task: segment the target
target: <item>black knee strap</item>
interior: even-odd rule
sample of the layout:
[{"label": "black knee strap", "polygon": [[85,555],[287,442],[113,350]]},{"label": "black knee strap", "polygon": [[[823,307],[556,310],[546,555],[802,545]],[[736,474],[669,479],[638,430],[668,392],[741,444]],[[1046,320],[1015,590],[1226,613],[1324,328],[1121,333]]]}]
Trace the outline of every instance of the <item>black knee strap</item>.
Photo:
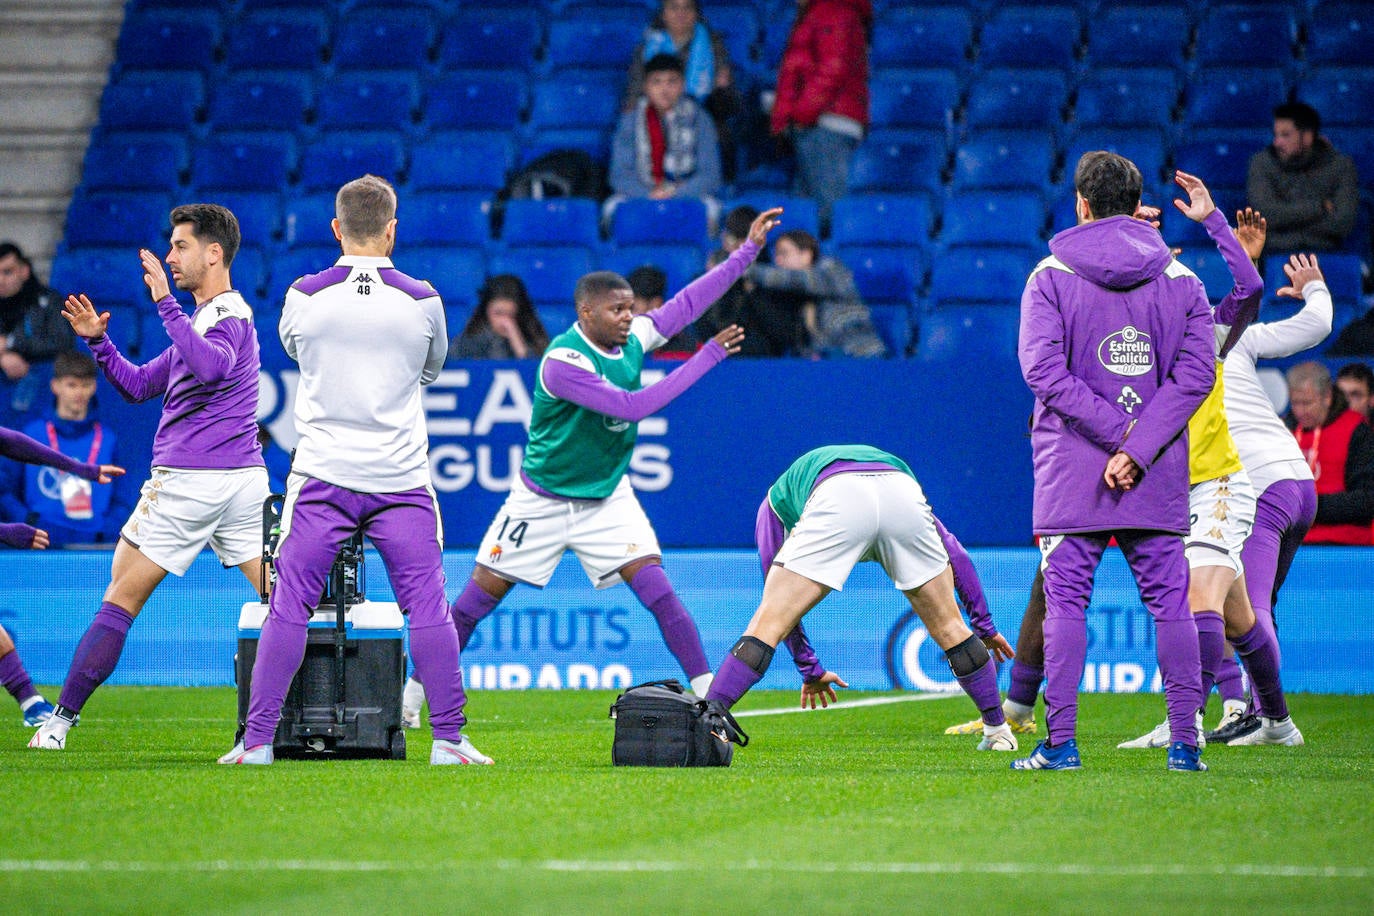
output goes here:
[{"label": "black knee strap", "polygon": [[773,657],[775,649],[758,639],[750,636],[742,636],[730,651],[732,655],[758,674],[763,675],[767,670]]},{"label": "black knee strap", "polygon": [[972,674],[983,667],[988,661],[990,657],[989,651],[976,635],[972,635],[964,641],[946,650],[946,655],[952,672],[958,677],[964,677]]}]

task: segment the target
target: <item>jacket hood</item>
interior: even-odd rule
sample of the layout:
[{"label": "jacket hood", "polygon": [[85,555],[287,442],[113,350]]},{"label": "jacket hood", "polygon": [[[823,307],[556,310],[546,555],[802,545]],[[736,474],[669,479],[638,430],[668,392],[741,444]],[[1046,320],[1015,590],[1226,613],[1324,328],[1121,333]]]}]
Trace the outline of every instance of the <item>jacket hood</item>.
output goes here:
[{"label": "jacket hood", "polygon": [[1080,276],[1100,287],[1115,290],[1131,289],[1161,275],[1173,258],[1158,230],[1149,224],[1129,216],[1115,216],[1079,225],[1056,234],[1050,241],[1050,249],[1053,255]]}]

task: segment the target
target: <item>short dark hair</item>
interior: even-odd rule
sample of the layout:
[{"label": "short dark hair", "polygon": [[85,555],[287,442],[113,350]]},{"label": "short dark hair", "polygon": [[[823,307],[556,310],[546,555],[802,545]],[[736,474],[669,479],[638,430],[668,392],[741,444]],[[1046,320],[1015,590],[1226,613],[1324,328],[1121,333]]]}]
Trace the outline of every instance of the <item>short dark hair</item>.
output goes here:
[{"label": "short dark hair", "polygon": [[97,376],[97,365],[93,358],[86,354],[78,351],[65,351],[58,354],[54,359],[52,377],[56,379],[71,377],[87,380],[95,380]]},{"label": "short dark hair", "polygon": [[393,186],[387,181],[377,175],[368,174],[342,185],[336,196],[335,208],[341,234],[350,239],[359,241],[378,238],[384,234],[387,224],[396,217],[397,199]]},{"label": "short dark hair", "polygon": [[18,244],[8,240],[0,243],[0,260],[13,255],[20,261],[31,268],[32,264],[24,254]]},{"label": "short dark hair", "polygon": [[820,248],[818,240],[809,232],[803,229],[792,229],[778,234],[777,241],[788,240],[799,249],[810,253],[814,262],[819,259]]},{"label": "short dark hair", "polygon": [[665,52],[654,55],[644,62],[644,72],[646,77],[654,72],[667,71],[675,72],[680,76],[685,75],[685,66],[682,60],[677,55]]},{"label": "short dark hair", "polygon": [[626,279],[613,271],[594,271],[580,278],[575,288],[574,297],[575,305],[579,307],[593,299],[614,291],[633,291]]},{"label": "short dark hair", "polygon": [[1374,369],[1362,362],[1355,362],[1341,366],[1336,375],[1336,379],[1352,379],[1363,383],[1367,390],[1374,394]]},{"label": "short dark hair", "polygon": [[653,265],[646,264],[636,268],[629,273],[626,278],[634,296],[641,299],[661,298],[665,295],[667,288],[667,275],[663,270]]},{"label": "short dark hair", "polygon": [[726,215],[723,221],[722,228],[725,233],[740,239],[747,238],[752,225],[761,212],[751,205],[744,204],[733,208]]},{"label": "short dark hair", "polygon": [[1311,105],[1298,101],[1281,103],[1273,109],[1273,120],[1289,120],[1293,122],[1296,129],[1301,132],[1310,131],[1314,133],[1320,133],[1320,115]]},{"label": "short dark hair", "polygon": [[1095,219],[1134,214],[1141,198],[1143,180],[1140,171],[1129,159],[1105,150],[1085,152],[1077,163],[1074,176],[1075,190],[1087,201]]},{"label": "short dark hair", "polygon": [[241,239],[239,224],[233,213],[225,207],[213,204],[198,203],[178,206],[170,212],[170,222],[173,227],[184,224],[191,224],[193,236],[200,240],[221,245],[225,269],[229,268],[240,247]]}]

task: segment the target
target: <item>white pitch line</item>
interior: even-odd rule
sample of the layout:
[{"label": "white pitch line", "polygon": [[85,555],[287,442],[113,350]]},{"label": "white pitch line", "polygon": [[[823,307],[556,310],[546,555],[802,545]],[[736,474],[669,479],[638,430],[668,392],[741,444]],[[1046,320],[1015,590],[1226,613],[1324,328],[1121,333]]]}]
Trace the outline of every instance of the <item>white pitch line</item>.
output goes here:
[{"label": "white pitch line", "polygon": [[737,718],[743,717],[788,714],[803,712],[813,712],[825,710],[836,710],[885,705],[908,702],[945,699],[962,694],[957,691],[946,693],[913,693],[896,696],[867,698],[858,700],[836,702],[827,707],[818,707],[816,711],[798,706],[792,707],[748,710],[731,713]]},{"label": "white pitch line", "polygon": [[[506,871],[530,870],[578,873],[634,873],[716,871],[882,875],[1022,875],[1064,877],[1239,877],[1367,880],[1374,876],[1374,869],[1357,866],[1317,866],[1262,864],[1197,865],[1191,864],[1130,864],[930,862],[855,862],[851,863],[742,861],[705,863],[674,860],[548,860],[538,861],[500,860],[478,865]],[[323,873],[429,872],[447,867],[460,870],[473,864],[464,862],[400,861],[317,860],[215,860],[178,862],[94,860],[0,859],[0,873],[82,873],[86,874],[319,872]]]}]

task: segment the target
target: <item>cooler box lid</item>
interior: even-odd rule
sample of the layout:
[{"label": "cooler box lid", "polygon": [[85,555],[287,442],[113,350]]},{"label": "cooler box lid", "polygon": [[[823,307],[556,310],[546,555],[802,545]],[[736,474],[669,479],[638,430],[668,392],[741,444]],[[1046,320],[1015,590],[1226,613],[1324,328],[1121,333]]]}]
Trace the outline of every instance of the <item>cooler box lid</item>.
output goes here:
[{"label": "cooler box lid", "polygon": [[[373,638],[398,637],[405,626],[404,616],[395,602],[379,602],[365,601],[345,609],[345,631],[351,635],[356,631],[356,638]],[[267,617],[269,605],[258,601],[251,601],[243,604],[238,624],[239,638],[257,638]],[[335,612],[333,608],[315,610],[309,621],[310,629],[333,628],[335,624]]]}]

